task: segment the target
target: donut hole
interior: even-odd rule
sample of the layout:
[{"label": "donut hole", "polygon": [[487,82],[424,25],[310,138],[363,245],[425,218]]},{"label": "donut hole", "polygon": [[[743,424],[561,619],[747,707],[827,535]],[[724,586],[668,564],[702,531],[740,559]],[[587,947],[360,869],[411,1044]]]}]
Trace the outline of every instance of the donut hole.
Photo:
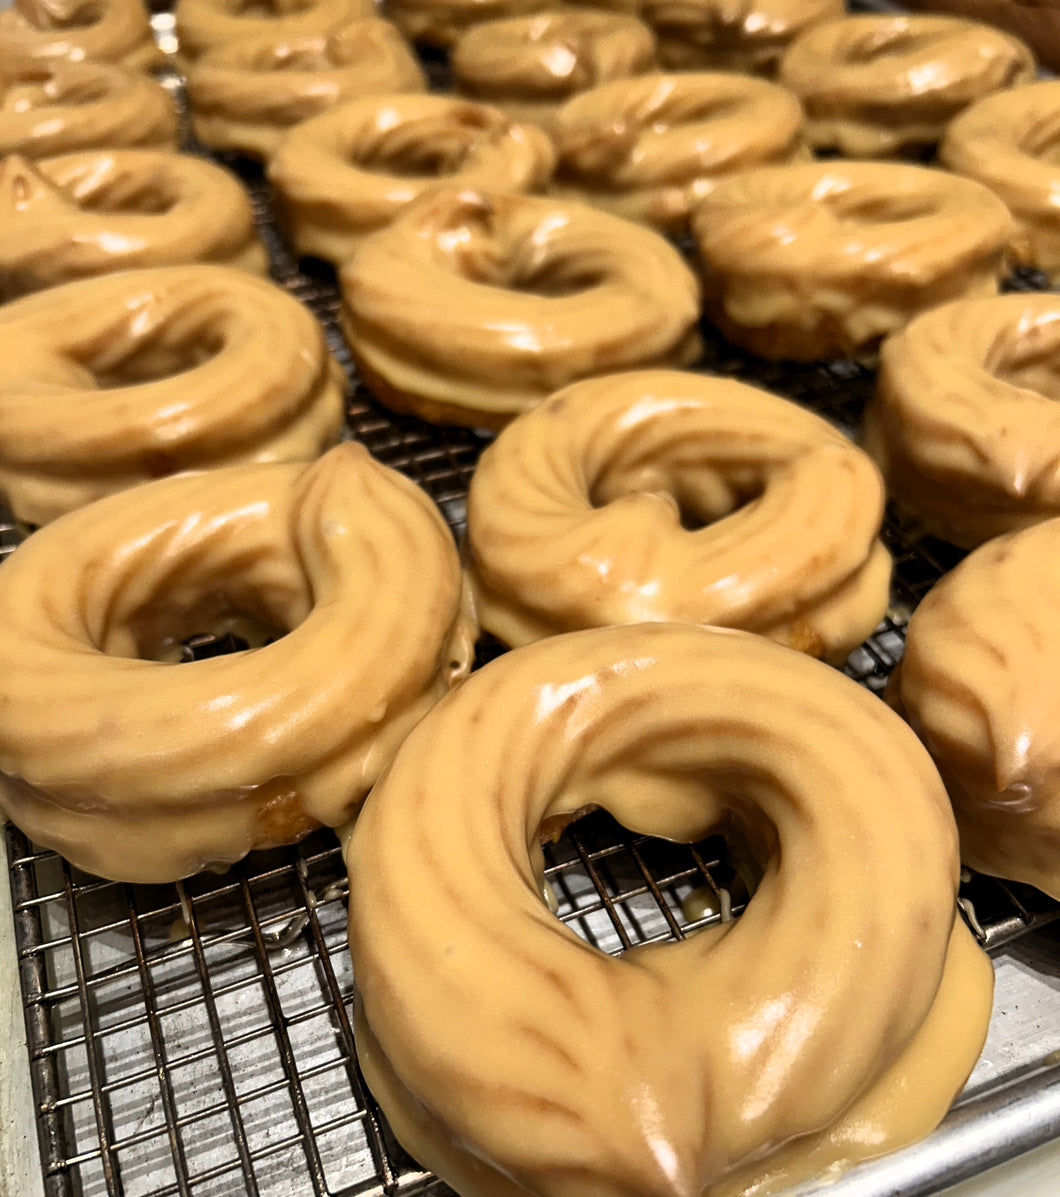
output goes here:
[{"label": "donut hole", "polygon": [[842,223],[853,225],[876,225],[900,223],[935,216],[938,211],[938,205],[934,198],[923,194],[895,194],[843,191],[826,195],[823,200]]},{"label": "donut hole", "polygon": [[540,262],[514,264],[509,272],[502,271],[496,283],[508,290],[545,298],[562,298],[583,294],[604,281],[604,273],[597,267],[587,266],[570,257],[554,256]]},{"label": "donut hole", "polygon": [[940,43],[950,38],[950,34],[931,34],[901,28],[869,31],[852,38],[843,49],[842,60],[849,65],[869,65],[890,57],[897,57],[926,50],[936,43]]},{"label": "donut hole", "polygon": [[225,345],[224,337],[217,331],[205,326],[197,329],[183,331],[175,336],[164,328],[155,330],[152,336],[138,338],[128,351],[118,356],[81,363],[90,371],[99,389],[110,389],[140,385],[168,378],[194,370],[220,353]]},{"label": "donut hole", "polygon": [[87,2],[57,11],[51,6],[34,5],[31,23],[33,27],[41,31],[89,28],[101,22],[104,15],[104,6],[97,0],[87,0]]},{"label": "donut hole", "polygon": [[711,467],[686,471],[667,471],[656,466],[628,466],[621,462],[613,462],[589,486],[589,498],[592,506],[599,509],[634,495],[654,495],[673,505],[680,528],[692,533],[716,523],[754,502],[765,492],[765,480],[757,469],[723,471]]},{"label": "donut hole", "polygon": [[1034,124],[1018,141],[1019,148],[1032,157],[1051,165],[1060,166],[1060,121],[1053,113],[1045,120]]},{"label": "donut hole", "polygon": [[230,0],[227,6],[230,14],[237,17],[264,19],[279,19],[307,12],[314,6],[314,0]]},{"label": "donut hole", "polygon": [[173,181],[157,178],[142,178],[114,174],[108,177],[88,177],[74,182],[71,190],[78,205],[86,211],[109,215],[165,215],[174,209],[181,200]]},{"label": "donut hole", "polygon": [[440,121],[436,117],[404,122],[384,131],[381,135],[351,147],[348,160],[355,168],[396,177],[417,178],[434,178],[456,173],[464,168],[482,134],[492,123],[485,120],[464,120],[455,125],[451,120]]},{"label": "donut hole", "polygon": [[985,363],[987,372],[1002,382],[1014,387],[1038,394],[1051,401],[1060,401],[1060,319],[1030,324],[1027,328],[1012,331],[1012,335],[996,341]]}]

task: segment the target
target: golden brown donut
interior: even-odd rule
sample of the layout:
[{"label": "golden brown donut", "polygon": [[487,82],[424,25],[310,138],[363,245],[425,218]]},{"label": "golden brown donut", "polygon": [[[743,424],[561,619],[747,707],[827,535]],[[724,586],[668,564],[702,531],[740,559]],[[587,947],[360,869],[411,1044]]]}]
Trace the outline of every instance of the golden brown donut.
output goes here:
[{"label": "golden brown donut", "polygon": [[6,214],[0,225],[0,297],[6,300],[60,283],[135,267],[210,261],[264,274],[268,259],[256,232],[248,200],[237,180],[222,168],[200,158],[161,151],[128,149],[88,151],[30,162],[15,154],[0,160],[0,208]]},{"label": "golden brown donut", "polygon": [[892,561],[878,538],[885,503],[882,481],[869,458],[822,418],[774,395],[731,380],[667,371],[645,371],[591,378],[567,387],[509,425],[481,457],[470,484],[465,554],[481,626],[511,646],[579,628],[646,621],[677,621],[743,628],[838,664],[875,629],[887,608]]},{"label": "golden brown donut", "polygon": [[178,471],[262,462],[312,460],[340,438],[344,417],[344,379],[312,314],[284,291],[262,279],[222,266],[194,265],[131,271],[66,284],[0,307],[0,494],[21,521],[40,525],[104,495]]},{"label": "golden brown donut", "polygon": [[1060,520],[1053,519],[984,543],[932,588],[911,617],[904,658],[891,680],[889,695],[929,748],[949,791],[960,834],[962,860],[980,871],[1031,884],[1060,899],[1060,761],[1056,732],[1060,701],[1055,672],[1060,649],[1056,612],[1060,597]]},{"label": "golden brown donut", "polygon": [[341,269],[344,332],[358,370],[377,398],[391,408],[440,422],[496,429],[564,385],[592,374],[651,365],[686,365],[698,355],[699,292],[696,281],[674,248],[656,233],[580,204],[518,195],[447,190],[422,199],[384,231],[364,241]]},{"label": "golden brown donut", "polygon": [[173,99],[164,87],[148,77],[110,64],[89,62],[73,63],[55,59],[26,59],[16,64],[0,65],[0,156],[17,152],[30,159],[101,147],[176,148],[180,136]]},{"label": "golden brown donut", "polygon": [[27,57],[65,60],[71,62],[93,61],[115,63],[133,70],[146,70],[161,66],[166,59],[155,43],[143,0],[13,0],[12,4],[0,13],[0,63],[11,64]]},{"label": "golden brown donut", "polygon": [[867,353],[919,312],[952,299],[996,294],[1013,223],[1006,207],[987,189],[968,180],[915,165],[836,161],[755,169],[723,179],[701,203],[692,224],[704,272],[707,313],[730,340],[766,358],[810,360]]},{"label": "golden brown donut", "polygon": [[217,44],[207,50],[189,67],[187,79],[192,124],[197,140],[213,149],[234,151],[268,160],[290,128],[349,99],[367,95],[425,91],[424,74],[403,38],[391,23],[375,18],[357,18],[328,33],[295,37],[270,33]]},{"label": "golden brown donut", "polygon": [[[236,861],[251,849],[292,842],[313,828],[348,821],[408,730],[470,666],[474,626],[466,613],[459,562],[450,532],[430,500],[411,481],[374,461],[362,446],[346,442],[313,464],[258,464],[163,479],[73,511],[29,537],[0,570],[0,605],[7,630],[0,648],[0,810],[35,840],[92,872],[134,882],[162,882]],[[171,661],[184,638],[247,624],[281,637],[256,649],[178,666]]]},{"label": "golden brown donut", "polygon": [[258,4],[248,5],[238,0],[177,0],[174,12],[180,59],[187,65],[212,46],[262,36],[290,39],[327,34],[357,18],[375,16],[374,0],[263,0]]},{"label": "golden brown donut", "polygon": [[657,33],[659,62],[668,69],[726,70],[772,75],[785,48],[799,34],[824,20],[842,15],[845,10],[844,0],[644,0],[640,15]]},{"label": "golden brown donut", "polygon": [[1037,267],[1049,275],[1054,285],[1060,282],[1060,167],[1055,150],[1060,134],[1060,81],[1050,80],[1033,83],[991,96],[969,107],[949,125],[939,151],[941,161],[951,170],[974,179],[988,187],[1006,203],[1016,220],[1016,230],[1009,252],[1016,263]]},{"label": "golden brown donut", "polygon": [[904,0],[904,6],[912,9],[949,12],[968,18],[988,23],[1012,33],[1031,46],[1043,66],[1055,71],[1060,69],[1060,0]]},{"label": "golden brown donut", "polygon": [[[515,650],[490,663],[435,708],[409,736],[353,828],[346,855],[350,878],[350,943],[357,983],[355,1035],[364,1076],[402,1144],[465,1197],[697,1197],[770,1192],[812,1174],[827,1176],[924,1135],[938,1122],[966,1078],[982,1045],[991,1006],[992,968],[955,912],[957,839],[944,788],[920,743],[884,703],[833,669],[757,637],[719,629],[651,624],[567,634]],[[592,947],[550,912],[541,898],[539,828],[599,803],[634,831],[684,842],[737,829],[764,868],[764,879],[737,922],[705,928],[681,942],[636,946],[616,959]]]},{"label": "golden brown donut", "polygon": [[806,136],[815,148],[838,151],[849,156],[871,158],[923,152],[936,146],[950,120],[970,104],[986,95],[1035,78],[1034,54],[1023,43],[988,26],[953,17],[894,14],[856,14],[818,25],[798,38],[787,51],[780,65],[779,81],[797,95],[806,111]]},{"label": "golden brown donut", "polygon": [[488,22],[463,33],[452,49],[451,62],[455,90],[471,98],[495,104],[516,121],[537,123],[551,132],[560,107],[574,95],[609,80],[637,75],[655,66],[655,40],[645,23],[630,14],[574,8]]},{"label": "golden brown donut", "polygon": [[724,72],[688,74],[650,74],[603,84],[573,98],[559,110],[553,134],[559,156],[557,192],[584,199],[626,218],[640,220],[671,233],[685,231],[691,211],[720,176],[753,166],[794,161],[809,158],[802,139],[802,111],[792,94],[764,80]]},{"label": "golden brown donut", "polygon": [[390,224],[416,199],[443,186],[510,192],[539,191],[551,175],[555,155],[549,138],[537,126],[515,124],[496,108],[444,95],[408,95],[359,99],[309,121],[285,139],[268,168],[277,214],[298,252],[342,264],[365,236]]},{"label": "golden brown donut", "polygon": [[864,415],[864,445],[883,470],[892,498],[932,533],[968,549],[998,535],[1060,515],[1060,409],[1060,296],[1053,294],[1012,294],[993,298],[955,302],[923,314],[882,346],[876,396]]}]

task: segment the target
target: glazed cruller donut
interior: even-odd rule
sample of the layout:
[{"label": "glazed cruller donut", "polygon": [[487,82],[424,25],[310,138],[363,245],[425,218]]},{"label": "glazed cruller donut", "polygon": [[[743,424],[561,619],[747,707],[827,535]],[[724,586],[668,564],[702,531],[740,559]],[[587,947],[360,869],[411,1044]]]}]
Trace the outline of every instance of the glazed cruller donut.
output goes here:
[{"label": "glazed cruller donut", "polygon": [[205,51],[188,70],[188,92],[194,133],[202,144],[221,150],[232,150],[267,160],[291,128],[347,100],[366,95],[425,91],[424,74],[397,30],[386,21],[364,17],[347,23],[328,33],[293,37],[273,33],[221,43]]},{"label": "glazed cruller donut", "polygon": [[94,61],[116,63],[134,71],[162,66],[165,57],[155,43],[143,0],[14,0],[11,6],[0,13],[0,62],[11,63],[27,57],[61,59],[71,62]]},{"label": "glazed cruller donut", "polygon": [[521,195],[444,190],[420,200],[388,228],[363,242],[341,270],[344,332],[360,374],[381,403],[435,421],[496,428],[573,380],[605,371],[651,365],[687,365],[698,354],[699,287],[675,249],[658,234],[584,205]]},{"label": "glazed cruller donut", "polygon": [[161,85],[146,76],[108,64],[31,58],[18,63],[0,65],[0,155],[16,152],[30,158],[48,157],[96,147],[128,147],[175,148],[180,137],[173,99]]},{"label": "glazed cruller donut", "polygon": [[972,102],[988,94],[1033,79],[1035,71],[1034,55],[1017,39],[983,24],[953,17],[859,14],[824,23],[802,35],[788,50],[781,63],[778,80],[796,94],[807,112],[806,138],[818,149],[834,149],[852,157],[878,157],[929,149],[939,141],[949,121]]},{"label": "glazed cruller donut", "polygon": [[236,179],[224,169],[201,158],[153,150],[128,149],[88,151],[30,162],[14,154],[0,161],[0,201],[7,215],[0,228],[0,296],[7,299],[64,282],[125,269],[203,261],[235,266],[258,274],[267,271],[267,256],[256,231],[247,196]]},{"label": "glazed cruller donut", "polygon": [[299,252],[341,264],[366,236],[390,224],[416,199],[443,186],[513,192],[538,191],[551,175],[555,152],[546,134],[535,126],[515,124],[495,108],[443,95],[397,95],[352,101],[303,125],[286,139],[268,168],[278,216]]},{"label": "glazed cruller donut", "polygon": [[837,161],[752,169],[719,181],[697,208],[692,224],[704,270],[707,312],[729,339],[763,357],[808,360],[874,353],[881,338],[904,326],[916,313],[952,299],[996,294],[1013,223],[1007,209],[989,190],[969,180],[914,165]]},{"label": "glazed cruller donut", "polygon": [[839,663],[875,629],[887,607],[891,562],[878,538],[883,512],[883,484],[867,456],[824,420],[791,403],[738,382],[670,371],[648,371],[599,377],[571,385],[507,427],[481,457],[470,485],[465,552],[481,625],[511,646],[563,631],[611,623],[672,620],[743,628]]},{"label": "glazed cruller donut", "polygon": [[[33,533],[0,568],[0,601],[6,632],[0,644],[0,810],[32,837],[83,868],[121,880],[155,883],[235,862],[252,849],[293,842],[315,827],[348,821],[406,733],[470,665],[474,627],[465,612],[460,566],[450,532],[430,500],[410,481],[374,461],[362,446],[346,442],[313,464],[250,465],[170,478],[102,499]],[[188,636],[249,625],[281,637],[263,647],[185,664],[170,664],[170,653]]]},{"label": "glazed cruller donut", "polygon": [[20,520],[39,525],[103,495],[179,471],[256,462],[311,460],[339,439],[344,417],[344,379],[326,349],[321,328],[308,310],[272,283],[226,267],[199,265],[127,272],[66,284],[0,307],[0,493]]},{"label": "glazed cruller donut", "polygon": [[[409,736],[353,829],[346,855],[350,878],[350,944],[358,990],[355,1025],[359,1063],[400,1142],[465,1197],[660,1197],[771,1192],[808,1174],[828,1174],[916,1139],[937,1124],[974,1064],[989,1020],[993,969],[955,913],[958,845],[945,791],[922,746],[886,705],[837,671],[748,634],[674,625],[642,625],[569,634],[515,650],[490,663],[439,704]],[[737,922],[702,929],[682,942],[638,946],[616,959],[595,949],[552,915],[541,898],[539,830],[598,803],[636,832],[689,843],[712,831],[739,831],[764,869],[764,879]]]}]

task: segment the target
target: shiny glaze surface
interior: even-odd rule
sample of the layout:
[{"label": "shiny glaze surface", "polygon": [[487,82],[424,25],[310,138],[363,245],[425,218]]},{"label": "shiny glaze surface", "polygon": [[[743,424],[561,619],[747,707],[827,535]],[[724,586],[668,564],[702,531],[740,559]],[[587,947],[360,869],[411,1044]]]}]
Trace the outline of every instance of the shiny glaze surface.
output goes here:
[{"label": "shiny glaze surface", "polygon": [[936,535],[968,549],[999,534],[1060,515],[1060,479],[1057,472],[1060,437],[1060,296],[1045,294],[1015,294],[949,304],[924,314],[883,346],[876,394],[864,417],[864,443],[882,469],[896,502]]},{"label": "shiny glaze surface", "polygon": [[179,140],[177,117],[172,97],[160,84],[141,74],[106,63],[83,62],[77,63],[46,59],[30,59],[0,67],[0,155],[19,153],[28,158],[53,156],[93,148],[147,147],[175,149]]},{"label": "shiny glaze surface", "polygon": [[720,72],[691,72],[679,74],[651,74],[605,83],[573,98],[559,110],[553,134],[559,157],[559,193],[583,199],[626,218],[640,220],[670,233],[685,231],[690,213],[719,177],[750,167],[796,161],[809,157],[802,138],[802,113],[797,100],[788,92],[763,80]]},{"label": "shiny glaze surface", "polygon": [[342,264],[366,236],[392,223],[413,201],[439,188],[456,187],[508,192],[539,191],[551,176],[555,154],[548,136],[535,126],[514,123],[495,107],[448,96],[434,94],[379,97],[350,102],[310,121],[285,138],[268,171],[279,217],[298,252]]},{"label": "shiny glaze surface", "polygon": [[[466,1197],[697,1197],[701,1194],[761,1194],[921,1136],[937,1122],[968,1074],[982,1042],[991,1003],[992,967],[954,916],[958,868],[956,834],[944,788],[921,745],[884,704],[841,674],[803,656],[744,633],[671,625],[645,625],[568,634],[516,650],[485,666],[414,729],[355,824],[346,854],[351,880],[350,943],[359,992],[356,1027],[360,1065],[402,1143]],[[616,959],[598,952],[550,914],[540,894],[538,828],[598,803],[635,831],[684,841],[737,827],[763,866],[763,879],[740,920],[703,930],[681,943],[634,947]]]},{"label": "shiny glaze surface", "polygon": [[10,6],[0,12],[0,62],[11,63],[27,57],[57,59],[73,62],[92,61],[115,63],[133,70],[150,70],[164,64],[164,56],[156,45],[142,0],[13,0]]},{"label": "shiny glaze surface", "polygon": [[607,376],[575,383],[509,425],[482,455],[469,488],[466,557],[480,623],[508,644],[521,644],[554,633],[612,623],[675,620],[743,628],[839,663],[876,628],[889,602],[890,557],[877,539],[883,515],[883,483],[869,459],[828,423],[795,404],[734,381],[664,370]]},{"label": "shiny glaze surface", "polygon": [[574,95],[611,80],[640,74],[655,67],[655,40],[648,26],[630,14],[570,8],[526,17],[494,21],[477,26],[460,37],[452,50],[451,63],[455,90],[470,97],[498,105],[514,120],[533,122],[552,132],[560,106]]},{"label": "shiny glaze surface", "polygon": [[411,410],[425,418],[479,427],[500,427],[559,388],[588,375],[644,366],[689,364],[698,353],[698,284],[676,250],[657,233],[583,205],[538,197],[441,190],[419,202],[384,231],[364,241],[341,270],[344,331],[360,373],[378,399],[397,410]]},{"label": "shiny glaze surface", "polygon": [[284,291],[263,280],[226,267],[200,265],[125,272],[68,284],[0,307],[0,494],[19,520],[40,525],[106,494],[179,471],[256,462],[311,460],[338,441],[344,422],[344,378],[311,314]]},{"label": "shiny glaze surface", "polygon": [[937,144],[950,121],[971,103],[998,90],[1034,80],[1034,55],[1020,40],[986,25],[953,17],[859,14],[824,23],[801,36],[787,51],[779,69],[779,81],[798,95],[807,113],[807,137],[816,148],[834,150],[852,157],[882,157],[925,150]]},{"label": "shiny glaze surface", "polygon": [[425,91],[426,84],[423,72],[407,44],[391,23],[375,18],[356,18],[328,33],[296,37],[273,33],[220,43],[206,50],[188,69],[188,94],[194,132],[200,143],[219,150],[229,150],[268,160],[289,129],[348,100],[367,95]]},{"label": "shiny glaze surface", "polygon": [[468,29],[485,22],[528,15],[556,7],[551,0],[384,0],[383,9],[384,15],[393,21],[412,42],[437,47],[449,47]]},{"label": "shiny glaze surface", "polygon": [[845,10],[844,0],[644,0],[641,16],[657,33],[659,62],[670,69],[729,70],[772,75],[785,48],[800,33],[824,20],[842,15]]},{"label": "shiny glaze surface", "polygon": [[[448,528],[431,502],[412,482],[372,460],[365,448],[347,442],[310,465],[252,465],[164,479],[81,508],[36,532],[7,559],[0,574],[0,604],[7,633],[0,643],[0,809],[32,838],[93,873],[124,880],[159,883],[238,860],[250,849],[291,842],[315,827],[347,821],[408,730],[470,666],[475,629],[466,612],[459,561]],[[282,638],[260,647],[186,664],[171,663],[181,640],[204,631],[245,630],[259,644],[270,631]]]},{"label": "shiny glaze surface", "polygon": [[238,0],[178,0],[174,8],[180,59],[189,63],[210,47],[226,42],[261,36],[295,39],[327,33],[357,18],[375,16],[376,8],[373,0],[263,0],[259,5],[247,5]]},{"label": "shiny glaze surface", "polygon": [[1060,597],[1060,520],[1054,519],[995,539],[977,549],[929,592],[910,621],[905,656],[891,683],[891,695],[932,753],[949,791],[960,832],[962,861],[982,871],[1031,884],[1060,899],[1060,694],[1056,681],[1056,661],[1060,651],[1060,627],[1055,616]]},{"label": "shiny glaze surface", "polygon": [[229,265],[260,274],[267,272],[267,255],[256,231],[248,199],[237,179],[221,167],[197,157],[164,151],[130,149],[86,151],[30,162],[15,154],[0,161],[0,295],[6,300],[65,282],[125,269],[202,261]]},{"label": "shiny glaze surface", "polygon": [[802,360],[856,355],[874,351],[880,339],[906,324],[916,313],[952,299],[997,294],[1013,222],[1007,209],[989,190],[971,181],[918,166],[834,160],[802,165],[757,168],[721,181],[700,205],[691,223],[704,269],[708,313],[730,339],[763,357]]},{"label": "shiny glaze surface", "polygon": [[950,124],[940,147],[940,159],[947,168],[974,179],[988,187],[1006,203],[1016,220],[1016,231],[1009,250],[1017,263],[1037,267],[1049,275],[1055,287],[1060,279],[1060,81],[1048,79],[987,97],[969,108]]}]

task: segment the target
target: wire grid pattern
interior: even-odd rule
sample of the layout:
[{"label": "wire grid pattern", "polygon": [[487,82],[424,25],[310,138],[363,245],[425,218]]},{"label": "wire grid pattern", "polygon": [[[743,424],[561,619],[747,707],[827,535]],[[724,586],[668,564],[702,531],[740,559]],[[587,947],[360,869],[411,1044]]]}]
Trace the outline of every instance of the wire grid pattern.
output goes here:
[{"label": "wire grid pattern", "polygon": [[[353,979],[346,941],[346,882],[339,849],[331,833],[319,832],[294,847],[254,855],[222,877],[201,876],[174,887],[135,887],[87,877],[50,852],[36,851],[14,827],[6,827],[18,951],[48,1197],[216,1197],[233,1194],[342,1197],[452,1192],[402,1153],[361,1081],[351,1030]],[[740,913],[751,880],[719,839],[679,846],[631,835],[600,811],[574,825],[546,851],[546,876],[561,920],[601,950],[615,954],[639,943],[665,941]],[[319,315],[332,350],[352,377],[348,431],[382,461],[412,477],[435,499],[458,537],[464,528],[467,483],[486,438],[464,429],[442,429],[386,412],[357,384],[337,323],[339,297],[329,270],[295,262],[275,227],[260,170],[230,161],[244,179],[273,261],[273,277]],[[853,434],[873,385],[872,371],[850,361],[803,367],[763,362],[735,349],[705,326],[702,370],[758,384],[813,408]],[[919,537],[889,511],[883,534],[895,558],[893,602],[883,625],[848,661],[846,673],[878,693],[901,654],[908,615],[932,583],[963,555],[952,547]],[[962,890],[962,910],[983,943],[994,947],[1055,917],[1057,906],[1030,888],[971,876]],[[12,522],[0,522],[0,558],[20,539]],[[1042,279],[1026,274],[1009,281],[1012,288],[1039,289]],[[480,660],[501,650],[487,643]]]}]

